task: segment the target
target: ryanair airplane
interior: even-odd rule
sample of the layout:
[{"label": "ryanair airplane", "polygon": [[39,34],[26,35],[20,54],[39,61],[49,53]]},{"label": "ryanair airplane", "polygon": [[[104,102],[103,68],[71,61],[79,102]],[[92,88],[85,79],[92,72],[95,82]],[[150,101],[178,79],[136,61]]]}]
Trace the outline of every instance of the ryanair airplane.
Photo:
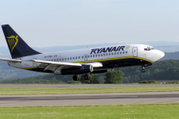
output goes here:
[{"label": "ryanair airplane", "polygon": [[28,46],[18,34],[8,25],[1,25],[7,42],[12,59],[0,58],[1,61],[7,61],[9,65],[18,68],[34,71],[40,72],[53,73],[59,75],[73,75],[73,80],[80,80],[80,74],[85,74],[89,80],[90,76],[90,73],[102,73],[107,71],[113,68],[131,66],[141,66],[144,73],[145,67],[149,66],[153,63],[164,57],[165,53],[152,47],[152,46],[140,44],[132,44],[126,45],[118,44],[109,46],[88,48],[84,49],[73,50],[56,52],[57,53],[41,53],[35,50]]}]

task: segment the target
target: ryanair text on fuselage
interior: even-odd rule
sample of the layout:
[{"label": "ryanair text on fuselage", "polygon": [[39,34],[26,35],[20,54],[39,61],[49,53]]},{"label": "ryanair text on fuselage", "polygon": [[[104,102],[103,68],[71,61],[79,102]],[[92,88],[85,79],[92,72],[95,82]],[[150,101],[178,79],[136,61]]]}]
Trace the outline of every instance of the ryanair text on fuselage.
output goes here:
[{"label": "ryanair text on fuselage", "polygon": [[111,52],[116,51],[114,52],[120,51],[124,51],[125,46],[116,46],[112,47],[108,47],[100,48],[91,49],[91,53],[89,54],[95,54],[102,53]]}]

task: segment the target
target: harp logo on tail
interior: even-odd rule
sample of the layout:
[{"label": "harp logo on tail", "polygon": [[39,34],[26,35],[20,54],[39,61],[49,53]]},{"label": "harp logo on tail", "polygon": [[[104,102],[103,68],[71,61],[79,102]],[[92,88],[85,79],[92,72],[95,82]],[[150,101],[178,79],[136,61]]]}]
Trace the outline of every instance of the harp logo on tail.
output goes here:
[{"label": "harp logo on tail", "polygon": [[18,41],[18,36],[16,36],[12,35],[12,36],[7,37],[7,39],[10,49],[10,50],[12,53],[15,47],[16,47],[19,40]]}]

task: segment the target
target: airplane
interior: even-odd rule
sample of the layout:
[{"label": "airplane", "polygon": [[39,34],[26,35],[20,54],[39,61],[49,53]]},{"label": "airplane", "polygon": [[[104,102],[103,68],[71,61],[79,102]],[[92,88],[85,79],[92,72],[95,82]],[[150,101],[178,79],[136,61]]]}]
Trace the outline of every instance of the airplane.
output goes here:
[{"label": "airplane", "polygon": [[8,58],[0,58],[1,61],[6,61],[11,66],[22,69],[40,72],[52,73],[58,75],[73,75],[73,80],[76,81],[80,80],[80,75],[83,74],[90,80],[90,73],[102,73],[107,72],[112,69],[117,67],[138,66],[142,66],[142,72],[145,72],[145,68],[152,65],[155,62],[159,60],[165,56],[164,52],[154,48],[152,46],[141,44],[118,44],[106,46],[103,46],[87,48],[63,51],[52,53],[41,53],[33,49],[28,45],[25,42],[7,23],[1,26],[10,52],[12,59]]}]

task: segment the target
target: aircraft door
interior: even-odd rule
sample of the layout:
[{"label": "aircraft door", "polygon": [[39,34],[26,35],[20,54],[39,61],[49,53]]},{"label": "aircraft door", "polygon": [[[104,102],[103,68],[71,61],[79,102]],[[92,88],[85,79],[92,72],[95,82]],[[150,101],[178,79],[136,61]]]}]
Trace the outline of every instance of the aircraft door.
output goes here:
[{"label": "aircraft door", "polygon": [[138,57],[138,48],[137,47],[133,47],[132,52],[134,57]]}]

